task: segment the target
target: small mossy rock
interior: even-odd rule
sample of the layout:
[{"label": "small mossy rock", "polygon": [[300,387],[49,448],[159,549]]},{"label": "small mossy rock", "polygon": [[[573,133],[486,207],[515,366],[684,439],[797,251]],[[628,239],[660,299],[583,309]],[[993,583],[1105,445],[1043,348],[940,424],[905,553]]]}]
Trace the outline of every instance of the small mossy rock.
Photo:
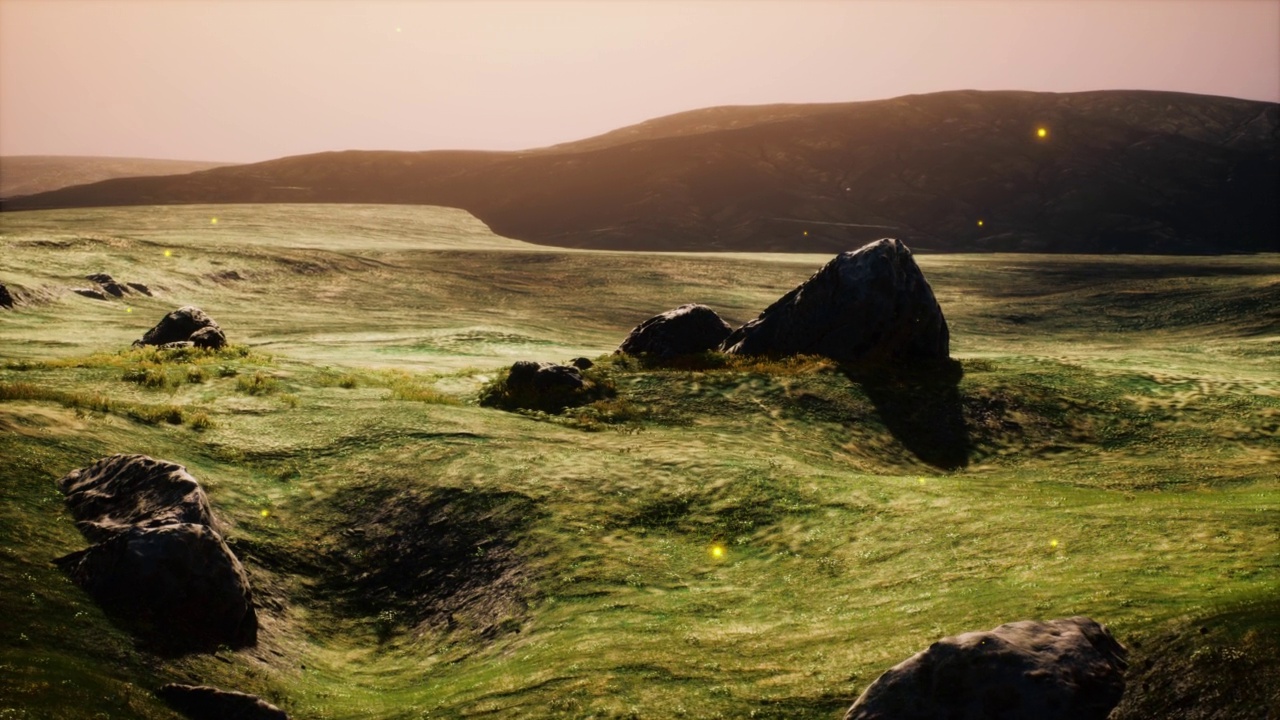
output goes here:
[{"label": "small mossy rock", "polygon": [[840,362],[875,364],[946,360],[949,356],[949,331],[941,310],[930,287],[908,249],[900,240],[885,238],[837,256],[806,281],[765,309],[758,317],[734,331],[720,347],[725,353],[779,357],[801,354],[821,355]]},{"label": "small mossy rock", "polygon": [[134,342],[134,346],[153,345],[163,345],[167,343],[191,340],[191,336],[199,330],[210,327],[220,330],[218,324],[199,308],[192,306],[185,306],[168,314],[155,326],[146,332],[140,340]]},{"label": "small mossy rock", "polygon": [[175,710],[194,720],[289,720],[285,712],[255,696],[243,693],[222,690],[208,686],[196,686],[180,684],[168,684],[158,690],[157,695]]},{"label": "small mossy rock", "polygon": [[217,350],[226,346],[226,337],[222,330],[216,326],[206,326],[192,333],[189,339],[194,347]]},{"label": "small mossy rock", "polygon": [[147,285],[135,282],[129,282],[125,284],[133,290],[149,297],[153,295],[153,293]]},{"label": "small mossy rock", "polygon": [[731,334],[732,328],[709,307],[699,304],[686,304],[650,318],[634,328],[615,352],[630,355],[650,355],[664,359],[714,350]]},{"label": "small mossy rock", "polygon": [[845,715],[845,720],[986,720],[1104,720],[1121,699],[1125,685],[1126,652],[1105,627],[1084,616],[1046,621],[1024,621],[1005,624],[986,632],[971,632],[943,639],[884,673],[864,691]]},{"label": "small mossy rock", "polygon": [[107,300],[108,298],[107,294],[102,290],[97,288],[74,288],[73,292],[82,296],[98,300]]},{"label": "small mossy rock", "polygon": [[594,367],[595,363],[587,357],[578,357],[572,359],[569,364],[579,370],[586,370]]},{"label": "small mossy rock", "polygon": [[517,361],[510,369],[507,380],[507,387],[510,392],[538,394],[575,391],[585,387],[585,382],[579,370],[575,367],[543,362]]},{"label": "small mossy rock", "polygon": [[0,307],[9,308],[13,308],[15,303],[13,298],[9,291],[4,284],[0,283]]},{"label": "small mossy rock", "polygon": [[239,647],[256,643],[257,621],[245,570],[219,535],[207,525],[185,523],[131,528],[89,548],[58,559],[56,563],[108,612],[122,617],[140,633],[160,645],[175,650],[211,650],[222,644]]},{"label": "small mossy rock", "polygon": [[84,278],[100,285],[113,284],[116,282],[111,275],[105,273],[96,273],[85,276]]},{"label": "small mossy rock", "polygon": [[189,474],[184,466],[143,455],[117,454],[103,458],[92,465],[72,471],[57,482],[58,489],[65,495],[65,503],[82,534],[92,542],[103,541],[134,528],[156,527],[168,524],[190,523],[214,526],[214,518],[206,495],[194,477]]}]

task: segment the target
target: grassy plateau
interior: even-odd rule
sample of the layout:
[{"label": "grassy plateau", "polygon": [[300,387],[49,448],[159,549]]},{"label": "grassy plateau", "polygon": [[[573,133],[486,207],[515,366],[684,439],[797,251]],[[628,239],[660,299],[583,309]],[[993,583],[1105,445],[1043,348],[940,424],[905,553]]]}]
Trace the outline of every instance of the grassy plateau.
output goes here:
[{"label": "grassy plateau", "polygon": [[[1130,691],[1113,717],[1266,717],[1280,708],[1280,255],[1205,257],[958,255],[917,257],[948,319],[961,377],[866,378],[816,357],[754,362],[708,355],[668,369],[610,355],[633,325],[684,302],[705,302],[733,324],[746,321],[830,259],[822,255],[672,254],[556,250],[498,237],[464,211],[410,206],[246,205],[64,210],[0,214],[0,278],[20,301],[0,314],[0,718],[178,718],[152,692],[166,682],[202,683],[259,695],[299,718],[837,718],[877,675],[940,637],[1022,619],[1091,615],[1130,649]],[[111,452],[144,453],[183,464],[202,483],[253,586],[261,627],[257,647],[167,658],[137,643],[50,562],[84,546],[53,482]],[[591,377],[617,392],[560,414],[483,407],[477,400],[515,359],[565,361],[593,357]],[[176,306],[199,305],[223,327],[231,345],[222,351],[131,349],[129,344]],[[71,293],[99,271],[152,290],[102,302]]]}]

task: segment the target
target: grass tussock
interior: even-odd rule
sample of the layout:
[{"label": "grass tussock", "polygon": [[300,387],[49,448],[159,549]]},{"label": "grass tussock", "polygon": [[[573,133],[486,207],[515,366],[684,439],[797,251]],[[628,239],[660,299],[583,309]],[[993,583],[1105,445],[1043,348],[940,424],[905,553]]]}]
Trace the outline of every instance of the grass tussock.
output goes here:
[{"label": "grass tussock", "polygon": [[229,345],[217,350],[193,347],[163,348],[151,346],[134,347],[112,353],[102,352],[76,357],[35,361],[25,360],[7,363],[5,369],[20,371],[70,369],[117,369],[126,372],[142,367],[151,367],[167,365],[191,365],[202,366],[247,360],[263,363],[271,361],[269,357],[252,352],[246,345]]},{"label": "grass tussock", "polygon": [[400,371],[389,371],[370,379],[370,384],[380,385],[387,388],[391,391],[388,399],[395,400],[433,404],[456,405],[460,404],[458,399],[435,388],[432,383],[434,376],[421,377]]},{"label": "grass tussock", "polygon": [[252,375],[238,376],[236,386],[238,391],[253,396],[264,396],[279,392],[281,388],[280,382],[277,378],[258,369]]},{"label": "grass tussock", "polygon": [[95,412],[120,415],[150,425],[165,423],[177,425],[183,422],[183,409],[177,405],[136,403],[112,399],[100,393],[64,391],[28,383],[0,383],[0,401],[43,401],[54,402],[78,412]]}]

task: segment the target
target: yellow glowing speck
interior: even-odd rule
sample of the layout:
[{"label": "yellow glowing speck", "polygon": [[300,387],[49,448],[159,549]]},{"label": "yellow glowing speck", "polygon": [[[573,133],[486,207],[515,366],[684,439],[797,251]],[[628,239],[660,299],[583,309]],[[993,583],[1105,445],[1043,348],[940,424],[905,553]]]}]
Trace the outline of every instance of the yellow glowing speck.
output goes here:
[{"label": "yellow glowing speck", "polygon": [[803,231],[803,235],[806,236],[809,234],[807,230],[805,231]]},{"label": "yellow glowing speck", "polygon": [[211,219],[211,224],[216,224],[218,223],[218,219],[216,217]]},{"label": "yellow glowing speck", "polygon": [[126,313],[132,313],[133,311],[133,309],[131,307],[127,307],[125,310]]},{"label": "yellow glowing speck", "polygon": [[713,558],[719,559],[723,557],[725,553],[725,548],[721,545],[717,544],[711,546],[710,553]]},{"label": "yellow glowing speck", "polygon": [[918,477],[917,479],[918,483],[922,485],[925,484],[925,478],[923,477]]},{"label": "yellow glowing speck", "polygon": [[978,220],[977,221],[977,226],[979,227],[983,227],[985,223],[984,224],[984,220],[980,219]]},{"label": "yellow glowing speck", "polygon": [[1051,539],[1049,544],[1051,548],[1057,548],[1059,545],[1059,541],[1056,539]]},{"label": "yellow glowing speck", "polygon": [[260,512],[261,517],[265,518],[269,516],[270,515],[270,511],[266,509],[262,509]]},{"label": "yellow glowing speck", "polygon": [[1047,129],[1043,127],[1038,128],[1036,133],[1038,138],[1046,138],[1048,133]]},{"label": "yellow glowing speck", "polygon": [[396,30],[397,33],[401,32],[402,30],[401,28],[397,27]]},{"label": "yellow glowing speck", "polygon": [[163,254],[164,254],[165,257],[171,257],[172,255],[172,251],[170,250],[165,250]]}]

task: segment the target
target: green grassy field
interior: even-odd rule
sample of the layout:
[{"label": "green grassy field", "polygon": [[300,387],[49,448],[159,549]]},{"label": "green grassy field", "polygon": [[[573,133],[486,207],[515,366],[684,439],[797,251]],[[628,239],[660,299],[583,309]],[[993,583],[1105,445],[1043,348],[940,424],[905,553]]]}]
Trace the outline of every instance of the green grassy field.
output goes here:
[{"label": "green grassy field", "polygon": [[[30,300],[0,318],[0,718],[177,718],[151,694],[163,682],[201,682],[260,695],[300,718],[592,717],[597,718],[836,718],[876,675],[941,636],[1018,620],[1086,614],[1108,625],[1157,684],[1192,672],[1195,697],[1264,715],[1280,678],[1280,256],[1172,258],[997,255],[918,257],[948,318],[962,379],[868,380],[816,359],[658,369],[607,357],[635,323],[684,302],[705,302],[733,323],[746,321],[829,259],[821,256],[675,255],[562,251],[499,238],[464,212],[416,206],[193,206],[0,214],[0,280]],[[185,464],[203,484],[253,582],[262,628],[257,648],[164,659],[138,646],[49,562],[86,544],[63,509],[55,479],[112,452],[139,452]],[[515,359],[563,361],[591,356],[618,396],[559,416],[480,407],[479,392]],[[128,349],[166,311],[195,303],[222,324],[233,347],[217,353]],[[150,286],[156,295],[99,302],[70,293],[96,271]],[[1151,697],[1117,717],[1164,717]]]}]

